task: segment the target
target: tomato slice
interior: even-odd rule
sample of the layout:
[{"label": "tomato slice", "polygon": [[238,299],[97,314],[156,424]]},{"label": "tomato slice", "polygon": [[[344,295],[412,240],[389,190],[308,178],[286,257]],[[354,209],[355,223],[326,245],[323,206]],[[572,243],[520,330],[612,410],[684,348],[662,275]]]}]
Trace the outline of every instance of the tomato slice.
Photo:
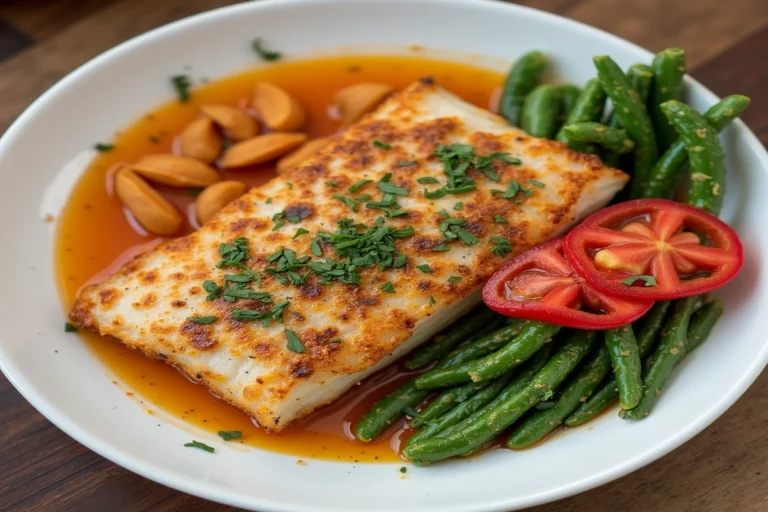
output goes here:
[{"label": "tomato slice", "polygon": [[743,265],[743,250],[737,234],[717,217],[695,207],[662,199],[641,199],[618,204],[595,213],[568,234],[565,239],[565,253],[575,271],[593,287],[616,296],[649,300],[664,300],[700,294],[722,286],[734,277]]},{"label": "tomato slice", "polygon": [[584,329],[610,329],[628,324],[642,316],[653,304],[649,301],[624,299],[601,292],[591,287],[573,271],[563,252],[563,239],[559,238],[538,246],[519,255],[494,274],[483,289],[483,300],[491,309],[507,316],[547,322],[568,327]]}]

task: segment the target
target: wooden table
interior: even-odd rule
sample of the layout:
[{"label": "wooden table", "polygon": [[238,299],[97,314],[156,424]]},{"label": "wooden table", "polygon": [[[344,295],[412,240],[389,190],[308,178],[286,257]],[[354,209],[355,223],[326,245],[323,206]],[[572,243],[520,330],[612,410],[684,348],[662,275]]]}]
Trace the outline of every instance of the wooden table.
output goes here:
[{"label": "wooden table", "polygon": [[[763,432],[768,421],[768,372],[762,376],[730,411],[686,445],[638,472],[597,489],[557,503],[532,509],[536,512],[572,511],[577,512],[637,512],[653,510],[664,512],[768,511],[768,436]],[[768,0],[527,0],[519,2],[597,26],[655,51],[672,45],[686,48],[693,76],[721,95],[739,92],[753,97],[753,102],[743,119],[768,144],[768,66],[764,63],[768,45]],[[0,511],[96,511],[127,512],[152,511],[235,511],[173,490],[126,471],[70,439],[39,414],[0,375]],[[90,58],[135,35],[177,19],[233,2],[225,0],[3,0],[0,4],[0,131],[5,129],[24,108],[55,81]]]}]

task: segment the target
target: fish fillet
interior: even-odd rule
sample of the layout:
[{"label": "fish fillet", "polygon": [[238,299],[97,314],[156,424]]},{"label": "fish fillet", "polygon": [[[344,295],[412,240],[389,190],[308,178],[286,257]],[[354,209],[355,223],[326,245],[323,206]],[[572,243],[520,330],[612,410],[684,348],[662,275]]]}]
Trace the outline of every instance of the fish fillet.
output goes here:
[{"label": "fish fillet", "polygon": [[[151,357],[162,358],[224,400],[255,418],[264,429],[277,431],[335,399],[362,379],[416,347],[478,303],[481,285],[511,256],[560,234],[587,215],[605,205],[626,182],[626,174],[603,165],[597,157],[574,152],[561,143],[531,137],[490,112],[474,107],[425,78],[396,94],[306,162],[232,202],[196,233],[166,242],[140,256],[104,282],[82,289],[70,314],[73,323],[111,337]],[[465,154],[475,164],[467,168],[443,153],[454,173],[451,193],[442,194],[435,191],[449,184],[443,161],[433,154],[441,143]],[[247,258],[226,253],[246,265],[217,268],[220,244],[236,241],[247,249]],[[215,287],[223,285],[225,274],[250,276],[250,282],[227,285],[246,290],[249,297],[226,300]],[[240,320],[238,310],[251,310],[255,321]],[[343,245],[351,239],[353,255]],[[350,257],[360,266],[350,270]]]}]

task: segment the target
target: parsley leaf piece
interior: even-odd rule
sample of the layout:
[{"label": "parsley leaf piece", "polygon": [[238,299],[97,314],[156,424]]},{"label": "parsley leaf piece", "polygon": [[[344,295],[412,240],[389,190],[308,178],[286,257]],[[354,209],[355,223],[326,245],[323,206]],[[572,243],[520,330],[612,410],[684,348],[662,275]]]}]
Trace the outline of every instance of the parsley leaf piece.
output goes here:
[{"label": "parsley leaf piece", "polygon": [[221,296],[224,290],[223,287],[218,285],[214,282],[210,280],[205,280],[202,285],[203,288],[208,294],[206,298],[207,301],[212,301]]},{"label": "parsley leaf piece", "polygon": [[430,249],[434,252],[445,252],[450,251],[450,246],[449,246],[445,244],[441,244],[436,246],[435,246]]},{"label": "parsley leaf piece", "polygon": [[217,320],[217,316],[194,316],[186,318],[189,321],[198,324],[211,324]]},{"label": "parsley leaf piece", "polygon": [[420,184],[436,184],[440,181],[433,177],[425,176],[427,177],[421,177],[416,179],[416,181]]},{"label": "parsley leaf piece", "polygon": [[626,286],[631,286],[638,281],[641,281],[644,287],[652,287],[658,284],[656,279],[654,276],[646,275],[635,275],[622,280],[622,284]]},{"label": "parsley leaf piece", "polygon": [[508,224],[508,222],[504,217],[500,215],[496,215],[494,218],[494,222],[498,224]]},{"label": "parsley leaf piece", "polygon": [[427,264],[422,264],[416,266],[417,269],[424,273],[432,273],[432,271],[431,267]]},{"label": "parsley leaf piece", "polygon": [[490,239],[495,243],[492,251],[497,257],[503,258],[507,256],[512,250],[512,244],[505,238],[498,236],[494,236]]},{"label": "parsley leaf piece", "polygon": [[433,296],[431,294],[429,297],[429,301],[431,305],[435,305],[437,303]]},{"label": "parsley leaf piece", "polygon": [[233,430],[234,431],[218,431],[218,435],[225,441],[229,441],[233,439],[238,439],[242,437],[242,432]]},{"label": "parsley leaf piece", "polygon": [[93,147],[96,151],[101,152],[107,152],[111,151],[115,148],[115,144],[96,143]]},{"label": "parsley leaf piece", "polygon": [[310,231],[300,227],[301,228],[298,228],[292,239],[295,239],[302,235],[310,233]]},{"label": "parsley leaf piece", "polygon": [[331,188],[337,188],[338,186],[337,182],[331,181],[330,180],[325,182],[326,185]]},{"label": "parsley leaf piece", "polygon": [[343,341],[339,338],[336,338],[332,340],[329,342],[332,344],[341,344],[342,342]]},{"label": "parsley leaf piece", "polygon": [[413,160],[409,161],[402,160],[397,162],[397,166],[400,167],[404,167],[412,165],[417,163],[417,162]]},{"label": "parsley leaf piece", "polygon": [[191,447],[198,448],[210,453],[214,453],[216,449],[212,447],[200,442],[193,440],[192,442],[186,443],[183,445],[186,447]]},{"label": "parsley leaf piece", "polygon": [[266,61],[274,61],[279,60],[282,56],[282,54],[278,52],[265,49],[263,42],[261,38],[257,38],[252,41],[252,47],[255,52],[260,56],[260,58]]},{"label": "parsley leaf piece", "polygon": [[287,340],[287,349],[293,352],[297,353],[301,353],[305,352],[305,347],[296,333],[288,329],[283,329]]},{"label": "parsley leaf piece", "polygon": [[201,194],[203,190],[203,188],[189,188],[185,189],[185,194],[191,196],[197,196]]},{"label": "parsley leaf piece", "polygon": [[396,186],[391,183],[387,182],[380,182],[376,184],[380,190],[386,194],[390,194],[398,196],[408,196],[409,194],[408,189]]},{"label": "parsley leaf piece", "polygon": [[374,180],[367,179],[363,179],[356,182],[347,189],[351,193],[355,193],[361,188],[366,185],[370,183]]},{"label": "parsley leaf piece", "polygon": [[380,289],[385,292],[394,294],[395,292],[394,284],[388,281],[387,282],[382,285],[381,285]]},{"label": "parsley leaf piece", "polygon": [[430,191],[425,188],[424,193],[425,198],[430,199],[438,199],[444,197],[447,193],[445,186],[440,188],[433,191]]},{"label": "parsley leaf piece", "polygon": [[320,245],[317,237],[312,239],[310,246],[311,251],[314,256],[321,257],[323,254],[322,249]]},{"label": "parsley leaf piece", "polygon": [[78,327],[68,322],[65,322],[64,328],[65,332],[74,332],[78,331]]},{"label": "parsley leaf piece", "polygon": [[527,183],[533,186],[540,188],[544,188],[545,186],[545,184],[536,180],[530,179],[526,181],[528,182]]},{"label": "parsley leaf piece", "polygon": [[248,238],[239,237],[230,244],[222,243],[219,245],[218,252],[224,261],[236,263],[241,263],[249,258]]},{"label": "parsley leaf piece", "polygon": [[337,194],[332,194],[331,197],[332,198],[342,202],[349,208],[354,212],[358,212],[358,207],[356,201],[350,197]]},{"label": "parsley leaf piece", "polygon": [[284,226],[287,222],[288,221],[282,220],[276,223],[275,223],[271,231],[277,231]]},{"label": "parsley leaf piece", "polygon": [[191,82],[190,78],[186,75],[175,75],[170,78],[173,87],[180,102],[183,103],[188,103],[190,95],[189,91],[191,86]]},{"label": "parsley leaf piece", "polygon": [[463,202],[456,202],[453,207],[453,210],[459,211],[463,209]]},{"label": "parsley leaf piece", "polygon": [[452,283],[461,281],[463,278],[460,276],[449,276],[447,279],[448,282]]},{"label": "parsley leaf piece", "polygon": [[271,204],[273,200],[274,199],[270,197],[265,200],[265,204]]},{"label": "parsley leaf piece", "polygon": [[378,140],[372,140],[372,145],[380,149],[384,150],[388,150],[392,149],[392,146],[388,144]]}]

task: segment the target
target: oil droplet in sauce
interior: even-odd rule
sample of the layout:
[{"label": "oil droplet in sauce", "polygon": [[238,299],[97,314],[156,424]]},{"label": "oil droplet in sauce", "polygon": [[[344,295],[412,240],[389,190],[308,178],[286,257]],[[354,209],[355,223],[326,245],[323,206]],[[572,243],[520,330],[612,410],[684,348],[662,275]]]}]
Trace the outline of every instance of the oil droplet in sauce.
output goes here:
[{"label": "oil droplet in sauce", "polygon": [[[119,163],[136,161],[141,155],[172,152],[175,139],[185,126],[196,117],[202,104],[247,105],[254,83],[268,80],[294,95],[307,110],[308,121],[305,131],[311,138],[333,134],[341,127],[339,121],[333,118],[332,97],[341,88],[360,82],[382,82],[400,89],[422,77],[430,76],[462,98],[487,109],[502,79],[498,72],[467,65],[414,57],[350,56],[281,63],[239,74],[193,89],[189,103],[170,102],[157,108],[120,132],[111,142],[115,148],[96,157],[74,189],[60,217],[56,237],[56,268],[65,305],[70,308],[78,289],[85,284],[103,279],[137,254],[159,243],[160,239],[135,230],[111,190],[111,171]],[[144,402],[211,432],[238,430],[243,433],[241,441],[252,446],[305,458],[366,462],[388,462],[399,460],[400,444],[410,435],[402,422],[394,425],[374,443],[362,443],[353,438],[352,425],[376,400],[413,375],[397,365],[389,367],[360,383],[342,397],[278,434],[266,434],[245,414],[211,395],[205,388],[188,380],[162,361],[153,360],[97,335],[81,331],[79,335],[105,365],[133,392],[141,396]],[[266,182],[275,175],[274,167],[270,165],[247,170],[223,173],[228,178],[244,181],[252,186]],[[183,212],[193,212],[194,195],[179,189],[162,188],[161,192]],[[181,234],[191,232],[196,224],[191,218],[186,220]]]}]

